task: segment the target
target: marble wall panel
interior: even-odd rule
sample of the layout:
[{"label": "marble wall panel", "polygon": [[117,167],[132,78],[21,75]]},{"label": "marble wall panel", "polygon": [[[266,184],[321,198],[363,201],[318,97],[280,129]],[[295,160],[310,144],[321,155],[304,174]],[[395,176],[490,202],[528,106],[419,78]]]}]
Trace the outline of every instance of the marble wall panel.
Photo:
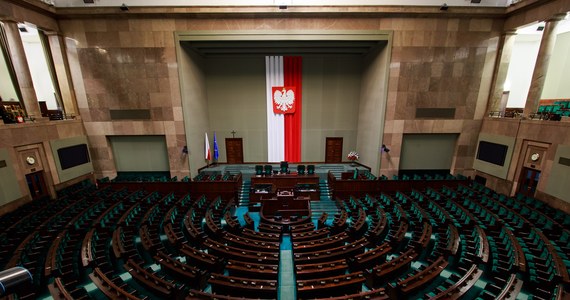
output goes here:
[{"label": "marble wall panel", "polygon": [[531,142],[537,142],[547,147],[547,151],[544,156],[545,161],[542,166],[542,170],[540,179],[535,197],[548,203],[552,206],[566,211],[570,211],[570,203],[549,195],[545,191],[550,176],[550,171],[554,162],[556,151],[559,145],[570,145],[570,140],[566,140],[570,129],[570,123],[562,122],[505,119],[489,118],[485,118],[481,127],[480,132],[485,133],[508,136],[516,138],[512,161],[509,167],[509,171],[506,179],[501,179],[481,172],[477,172],[478,175],[487,178],[487,186],[496,189],[505,194],[510,195],[515,195],[522,169],[524,151],[527,151],[523,144]]},{"label": "marble wall panel", "polygon": [[[388,99],[385,119],[396,121],[385,128],[386,133],[393,134],[389,143],[401,144],[401,136],[406,126],[406,132],[448,132],[461,129],[458,124],[428,121],[416,123],[408,123],[415,119],[415,108],[420,107],[457,107],[456,119],[463,120],[473,119],[483,71],[489,40],[499,35],[502,22],[492,19],[473,19],[469,20],[425,18],[258,18],[254,19],[242,18],[225,19],[221,18],[188,19],[170,18],[104,19],[62,20],[61,26],[66,36],[80,39],[84,35],[86,44],[78,43],[78,55],[82,67],[90,114],[85,119],[86,123],[114,122],[108,119],[108,109],[151,109],[152,122],[182,122],[182,115],[178,73],[174,48],[174,31],[211,30],[393,30],[392,51],[389,73]],[[112,127],[113,134],[133,133],[135,129],[120,124]],[[171,125],[164,123],[165,134],[184,134],[184,126],[177,126],[175,130],[169,130]],[[86,125],[87,131],[102,135],[111,133]],[[135,130],[148,135],[155,128],[142,126]],[[399,168],[393,162],[399,158],[399,151],[391,151],[393,169]],[[168,147],[175,147],[173,140],[167,137]],[[99,170],[104,173],[113,170]]]}]

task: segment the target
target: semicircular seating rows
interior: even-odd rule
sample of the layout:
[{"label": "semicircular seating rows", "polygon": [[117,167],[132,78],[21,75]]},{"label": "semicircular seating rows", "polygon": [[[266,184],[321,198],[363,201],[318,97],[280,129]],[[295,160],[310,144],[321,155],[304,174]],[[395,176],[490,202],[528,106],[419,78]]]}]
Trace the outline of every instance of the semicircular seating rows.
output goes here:
[{"label": "semicircular seating rows", "polygon": [[231,299],[253,298],[277,299],[279,287],[280,245],[284,232],[291,237],[297,298],[370,299],[556,299],[568,298],[570,255],[570,217],[532,198],[507,197],[475,183],[449,188],[404,191],[390,194],[371,194],[358,198],[335,199],[340,212],[328,221],[325,213],[315,224],[308,218],[292,226],[282,226],[263,221],[256,224],[248,214],[236,217],[236,201],[220,197],[193,197],[189,194],[146,190],[144,184],[135,189],[111,184],[101,188],[85,182],[60,191],[58,199],[32,202],[0,218],[0,264],[3,269],[20,265],[30,270],[34,279],[33,287],[9,299],[42,299],[50,296],[56,299]]}]

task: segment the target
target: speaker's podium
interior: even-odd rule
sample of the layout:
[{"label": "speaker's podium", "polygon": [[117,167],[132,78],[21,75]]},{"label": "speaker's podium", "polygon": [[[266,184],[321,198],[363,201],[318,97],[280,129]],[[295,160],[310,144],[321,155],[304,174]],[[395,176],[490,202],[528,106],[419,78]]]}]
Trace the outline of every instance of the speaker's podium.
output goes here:
[{"label": "speaker's podium", "polygon": [[276,216],[282,218],[285,222],[288,220],[293,222],[304,217],[310,216],[310,212],[309,203],[311,199],[306,196],[295,195],[294,189],[281,189],[276,192],[276,197],[263,197],[260,199],[262,204],[261,209],[262,215],[267,218],[275,218]]},{"label": "speaker's podium", "polygon": [[296,195],[308,197],[313,201],[318,201],[320,196],[319,193],[319,176],[315,174],[284,173],[284,174],[259,175],[251,177],[250,202],[255,203],[260,202],[261,198],[265,198],[276,197],[277,191],[293,190]]}]

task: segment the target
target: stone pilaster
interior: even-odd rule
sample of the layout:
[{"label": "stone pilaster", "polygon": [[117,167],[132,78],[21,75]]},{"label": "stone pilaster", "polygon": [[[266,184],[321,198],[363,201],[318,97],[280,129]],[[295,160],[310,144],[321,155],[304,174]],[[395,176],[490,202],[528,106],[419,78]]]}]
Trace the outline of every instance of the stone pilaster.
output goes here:
[{"label": "stone pilaster", "polygon": [[528,116],[537,111],[547,73],[550,60],[554,47],[556,39],[556,27],[567,14],[563,14],[561,15],[557,15],[547,21],[543,32],[539,50],[530,86],[524,111],[524,116]]}]

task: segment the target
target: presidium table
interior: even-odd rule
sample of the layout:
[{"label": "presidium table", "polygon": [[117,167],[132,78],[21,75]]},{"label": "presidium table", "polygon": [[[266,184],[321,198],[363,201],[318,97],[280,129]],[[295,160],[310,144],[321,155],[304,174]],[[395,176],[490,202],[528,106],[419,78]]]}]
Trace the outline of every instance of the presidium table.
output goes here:
[{"label": "presidium table", "polygon": [[261,205],[261,211],[263,215],[267,217],[280,216],[284,219],[287,219],[299,217],[310,216],[309,202],[319,200],[319,176],[315,174],[304,174],[290,173],[288,174],[259,175],[251,178],[250,202],[255,205]]}]

